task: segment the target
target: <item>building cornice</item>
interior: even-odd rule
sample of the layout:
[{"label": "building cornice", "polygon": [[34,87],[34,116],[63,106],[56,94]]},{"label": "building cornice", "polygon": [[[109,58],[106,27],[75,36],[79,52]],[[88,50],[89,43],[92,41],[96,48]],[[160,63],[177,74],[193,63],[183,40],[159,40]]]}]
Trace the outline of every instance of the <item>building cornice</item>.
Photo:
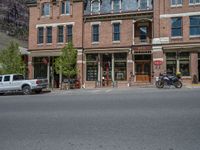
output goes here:
[{"label": "building cornice", "polygon": [[27,0],[26,3],[27,6],[29,7],[33,7],[37,6],[37,0]]},{"label": "building cornice", "polygon": [[[27,6],[29,7],[33,7],[37,6],[37,0],[27,0],[26,3]],[[59,0],[51,0],[52,3],[56,4],[58,1]],[[73,2],[83,2],[83,0],[73,0]]]},{"label": "building cornice", "polygon": [[186,12],[184,13],[178,13],[174,14],[176,13],[172,14],[164,14],[160,15],[160,19],[166,18],[179,17],[192,16],[200,15],[200,12]]},{"label": "building cornice", "polygon": [[193,49],[198,48],[199,50],[200,46],[200,43],[198,42],[196,43],[187,43],[179,44],[181,43],[175,44],[176,43],[164,45],[162,46],[163,48],[163,50],[170,50],[179,49],[184,50],[184,49],[188,50],[188,48]]},{"label": "building cornice", "polygon": [[153,15],[153,10],[147,10],[145,11],[133,11],[129,12],[115,13],[108,13],[102,14],[88,15],[84,15],[84,18],[85,22],[89,22],[98,21],[96,20],[100,21],[104,21],[117,20],[132,19],[136,20],[142,18],[147,18],[152,19]]}]

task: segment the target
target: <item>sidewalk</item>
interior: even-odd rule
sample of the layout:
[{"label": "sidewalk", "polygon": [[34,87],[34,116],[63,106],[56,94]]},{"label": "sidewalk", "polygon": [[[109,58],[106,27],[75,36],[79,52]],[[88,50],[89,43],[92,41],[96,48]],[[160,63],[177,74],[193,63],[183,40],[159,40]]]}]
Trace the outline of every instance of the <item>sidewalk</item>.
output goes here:
[{"label": "sidewalk", "polygon": [[192,89],[196,89],[200,88],[200,84],[193,84],[191,85],[186,85],[185,87]]}]

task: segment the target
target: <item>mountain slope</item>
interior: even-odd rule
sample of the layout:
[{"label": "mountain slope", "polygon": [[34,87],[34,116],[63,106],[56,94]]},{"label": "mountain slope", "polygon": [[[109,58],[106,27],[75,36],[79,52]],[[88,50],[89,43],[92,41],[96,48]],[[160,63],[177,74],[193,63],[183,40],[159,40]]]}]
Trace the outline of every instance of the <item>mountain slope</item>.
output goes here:
[{"label": "mountain slope", "polygon": [[28,33],[28,9],[26,6],[26,0],[0,0],[0,49],[4,48],[11,40],[15,40],[19,42],[21,46],[26,47],[27,47]]}]

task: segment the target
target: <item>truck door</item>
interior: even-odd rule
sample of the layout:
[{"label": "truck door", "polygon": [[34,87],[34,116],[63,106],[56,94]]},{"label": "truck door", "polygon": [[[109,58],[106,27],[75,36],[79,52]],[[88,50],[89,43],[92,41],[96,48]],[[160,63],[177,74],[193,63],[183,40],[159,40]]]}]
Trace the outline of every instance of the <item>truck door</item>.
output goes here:
[{"label": "truck door", "polygon": [[24,79],[23,75],[13,75],[13,77],[12,86],[14,90],[20,90],[21,88],[21,84]]},{"label": "truck door", "polygon": [[1,75],[0,78],[0,90],[3,88],[2,77]]},{"label": "truck door", "polygon": [[4,75],[3,82],[3,89],[6,90],[12,90],[12,87],[11,76],[9,75],[5,76]]}]

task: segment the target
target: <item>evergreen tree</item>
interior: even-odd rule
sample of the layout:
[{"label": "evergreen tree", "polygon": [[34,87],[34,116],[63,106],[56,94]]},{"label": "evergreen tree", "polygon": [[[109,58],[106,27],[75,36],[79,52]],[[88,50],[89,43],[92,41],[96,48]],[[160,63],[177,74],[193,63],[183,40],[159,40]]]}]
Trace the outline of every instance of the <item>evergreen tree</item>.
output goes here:
[{"label": "evergreen tree", "polygon": [[24,74],[25,70],[25,64],[22,59],[22,56],[21,56],[18,43],[17,43],[13,41],[11,42],[10,43],[7,48],[6,48],[1,51],[0,52],[0,73],[3,74]]}]

